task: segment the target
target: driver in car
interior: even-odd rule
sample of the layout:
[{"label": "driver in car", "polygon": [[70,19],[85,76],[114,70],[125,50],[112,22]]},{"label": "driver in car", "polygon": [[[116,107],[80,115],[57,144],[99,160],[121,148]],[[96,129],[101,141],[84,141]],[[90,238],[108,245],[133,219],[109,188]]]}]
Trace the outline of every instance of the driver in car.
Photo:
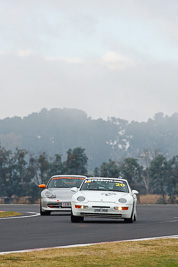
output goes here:
[{"label": "driver in car", "polygon": [[89,190],[93,190],[98,189],[98,186],[96,182],[94,181],[90,183],[89,186]]}]

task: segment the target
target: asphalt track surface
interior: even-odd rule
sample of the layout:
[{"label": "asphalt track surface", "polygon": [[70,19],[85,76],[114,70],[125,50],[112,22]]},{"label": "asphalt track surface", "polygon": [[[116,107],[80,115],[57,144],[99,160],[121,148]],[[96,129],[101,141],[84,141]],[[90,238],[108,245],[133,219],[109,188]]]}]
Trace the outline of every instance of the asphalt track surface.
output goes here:
[{"label": "asphalt track surface", "polygon": [[84,222],[78,223],[71,223],[69,213],[53,213],[49,216],[39,216],[39,205],[0,205],[0,211],[15,211],[20,212],[24,215],[13,218],[0,218],[0,252],[16,251],[21,250],[56,247],[57,246],[64,246],[80,244],[85,244],[126,240],[145,238],[168,236],[174,235],[178,235],[178,205],[138,205],[137,208],[138,220],[135,222],[130,224],[120,220],[92,218],[85,218]]}]

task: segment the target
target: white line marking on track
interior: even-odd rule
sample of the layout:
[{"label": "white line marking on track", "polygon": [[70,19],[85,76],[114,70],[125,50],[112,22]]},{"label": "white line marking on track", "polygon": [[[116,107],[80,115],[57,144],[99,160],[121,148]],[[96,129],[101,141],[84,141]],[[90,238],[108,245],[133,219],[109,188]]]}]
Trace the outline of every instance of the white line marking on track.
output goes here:
[{"label": "white line marking on track", "polygon": [[163,236],[159,237],[143,238],[137,239],[125,240],[119,241],[103,242],[96,243],[82,244],[70,245],[64,246],[60,246],[44,248],[32,249],[24,250],[14,251],[0,252],[0,255],[3,255],[13,253],[23,253],[36,251],[40,251],[50,249],[66,248],[81,247],[96,245],[99,245],[113,243],[128,242],[133,241],[131,242],[138,241],[152,240],[161,239],[178,238],[178,235],[172,235],[170,236]]},{"label": "white line marking on track", "polygon": [[178,219],[172,219],[174,220],[164,221],[158,222],[159,224],[168,223],[173,223],[178,221]]},{"label": "white line marking on track", "polygon": [[41,215],[39,214],[41,213],[31,212],[27,212],[30,213],[34,213],[32,215],[28,215],[20,216],[22,215],[18,216],[6,217],[0,218],[0,220],[5,219],[3,220],[12,219],[19,219],[33,217]]}]

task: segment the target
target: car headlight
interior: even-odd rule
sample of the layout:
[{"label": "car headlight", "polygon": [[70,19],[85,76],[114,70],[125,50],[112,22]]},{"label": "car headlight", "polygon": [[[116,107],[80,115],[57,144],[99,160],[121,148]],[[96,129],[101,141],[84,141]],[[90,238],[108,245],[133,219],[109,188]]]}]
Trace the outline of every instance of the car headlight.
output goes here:
[{"label": "car headlight", "polygon": [[77,199],[77,201],[80,201],[81,202],[85,200],[85,197],[81,196],[80,195]]},{"label": "car headlight", "polygon": [[126,203],[128,201],[124,198],[120,198],[119,201],[121,203]]},{"label": "car headlight", "polygon": [[56,196],[54,192],[48,190],[45,192],[45,196],[48,198],[56,198]]}]

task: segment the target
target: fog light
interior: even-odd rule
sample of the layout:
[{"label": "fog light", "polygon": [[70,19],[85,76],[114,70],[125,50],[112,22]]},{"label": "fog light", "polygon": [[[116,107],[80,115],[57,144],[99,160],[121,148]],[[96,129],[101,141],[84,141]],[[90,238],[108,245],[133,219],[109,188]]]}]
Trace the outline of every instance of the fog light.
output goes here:
[{"label": "fog light", "polygon": [[120,210],[118,211],[124,210],[128,210],[128,207],[124,207],[118,206],[119,207],[114,207],[115,210]]},{"label": "fog light", "polygon": [[122,207],[122,210],[128,210],[128,207]]},{"label": "fog light", "polygon": [[80,205],[75,205],[75,208],[80,209],[84,209],[88,208],[88,206]]}]

